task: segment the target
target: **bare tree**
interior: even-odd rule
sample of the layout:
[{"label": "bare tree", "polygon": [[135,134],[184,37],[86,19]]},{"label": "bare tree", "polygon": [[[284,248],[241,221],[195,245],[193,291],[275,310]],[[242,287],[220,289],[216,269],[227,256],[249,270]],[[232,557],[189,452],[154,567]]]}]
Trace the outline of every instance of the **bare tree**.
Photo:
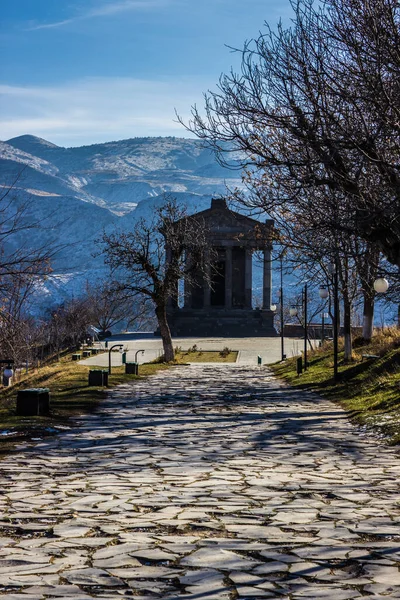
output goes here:
[{"label": "bare tree", "polygon": [[315,6],[311,0],[300,0],[294,4],[295,14],[292,27],[285,30],[281,25],[275,33],[269,28],[255,40],[246,43],[242,52],[241,72],[222,75],[217,91],[206,94],[204,115],[194,106],[192,121],[186,126],[216,151],[220,162],[229,166],[233,152],[236,163],[240,151],[247,181],[264,187],[262,206],[273,218],[294,212],[320,212],[325,229],[359,236],[377,246],[393,264],[400,265],[400,181],[399,176],[400,52],[399,5],[396,0],[327,0]]},{"label": "bare tree", "polygon": [[[204,224],[200,219],[188,218],[185,210],[179,208],[175,201],[167,199],[164,205],[157,209],[152,219],[147,221],[142,218],[130,233],[103,234],[103,247],[106,262],[111,268],[115,276],[115,289],[121,290],[133,296],[146,297],[153,303],[163,344],[164,357],[167,362],[174,360],[174,352],[169,325],[167,319],[167,306],[170,298],[178,299],[178,282],[182,277],[196,285],[196,273],[200,271],[207,277],[204,261],[205,251],[207,247],[207,237]],[[190,256],[190,260],[185,259]]]},{"label": "bare tree", "polygon": [[106,281],[101,281],[96,284],[87,284],[86,289],[86,294],[88,298],[91,321],[92,325],[105,332],[122,323],[132,323],[141,324],[146,321],[149,311],[148,301],[143,297],[133,296],[125,290],[117,288],[110,279]]}]

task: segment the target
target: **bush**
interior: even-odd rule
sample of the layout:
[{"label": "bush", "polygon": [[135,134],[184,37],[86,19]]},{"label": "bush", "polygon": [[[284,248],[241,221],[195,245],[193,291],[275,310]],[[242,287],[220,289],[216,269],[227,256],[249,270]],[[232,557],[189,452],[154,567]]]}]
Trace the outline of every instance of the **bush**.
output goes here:
[{"label": "bush", "polygon": [[227,347],[224,347],[223,350],[220,351],[220,356],[225,358],[231,353],[231,349]]}]

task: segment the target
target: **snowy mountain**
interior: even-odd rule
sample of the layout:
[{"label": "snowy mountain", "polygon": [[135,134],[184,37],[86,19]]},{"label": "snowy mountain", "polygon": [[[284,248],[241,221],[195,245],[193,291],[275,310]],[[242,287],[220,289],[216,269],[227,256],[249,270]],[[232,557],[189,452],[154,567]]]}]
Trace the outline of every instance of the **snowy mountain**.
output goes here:
[{"label": "snowy mountain", "polygon": [[104,231],[131,229],[138,217],[147,217],[164,202],[164,193],[169,193],[192,212],[208,208],[211,198],[226,193],[226,185],[232,188],[240,184],[240,171],[223,169],[216,161],[214,155],[196,140],[172,138],[138,138],[74,148],[63,148],[35,136],[25,135],[0,143],[0,188],[11,191],[6,198],[14,206],[26,205],[25,217],[28,222],[40,223],[40,228],[30,229],[29,240],[23,234],[10,240],[7,251],[21,245],[34,247],[57,244],[61,246],[53,262],[54,275],[41,287],[38,295],[39,303],[47,306],[79,293],[87,280],[93,280],[104,274],[104,266],[96,244]]}]

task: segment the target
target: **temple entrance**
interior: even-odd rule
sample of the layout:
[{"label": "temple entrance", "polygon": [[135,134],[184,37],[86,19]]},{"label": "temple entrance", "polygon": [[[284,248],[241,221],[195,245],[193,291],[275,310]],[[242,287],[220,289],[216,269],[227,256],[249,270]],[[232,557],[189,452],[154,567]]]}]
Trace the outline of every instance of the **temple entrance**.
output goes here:
[{"label": "temple entrance", "polygon": [[218,260],[214,266],[213,264],[212,281],[210,300],[211,306],[218,307],[223,307],[225,304],[225,274],[226,276],[225,261],[223,260]]}]

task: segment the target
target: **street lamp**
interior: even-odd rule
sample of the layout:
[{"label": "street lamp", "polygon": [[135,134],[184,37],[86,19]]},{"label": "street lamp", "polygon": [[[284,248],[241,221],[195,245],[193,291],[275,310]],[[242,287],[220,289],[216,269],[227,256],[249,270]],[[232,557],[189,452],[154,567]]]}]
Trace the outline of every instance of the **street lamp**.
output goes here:
[{"label": "street lamp", "polygon": [[114,344],[109,350],[109,376],[111,373],[111,353],[114,348],[118,347],[121,354],[123,353],[123,344]]},{"label": "street lamp", "polygon": [[389,287],[389,283],[386,278],[382,277],[378,277],[374,282],[373,286],[375,291],[378,293],[386,293]]},{"label": "street lamp", "polygon": [[286,359],[286,355],[284,351],[284,309],[283,302],[284,304],[283,283],[283,259],[284,251],[282,251],[280,255],[280,309],[281,331],[281,360],[283,361]]},{"label": "street lamp", "polygon": [[[308,293],[308,286],[306,282],[302,291],[302,302],[304,317],[304,371],[308,370],[307,369],[307,353],[308,331],[308,325],[307,321],[308,317],[307,313]],[[290,317],[294,317],[298,315],[298,309],[296,305],[292,305],[289,310]]]},{"label": "street lamp", "polygon": [[[329,293],[328,289],[324,286],[320,286],[319,291],[319,295],[321,299],[325,300],[329,297]],[[321,341],[321,345],[322,345],[324,341],[325,331],[324,327],[325,323],[324,322],[325,316],[325,312],[322,312],[322,322]]]},{"label": "street lamp", "polygon": [[333,278],[333,329],[334,363],[334,382],[336,383],[338,380],[338,349],[339,327],[339,318],[340,320],[339,306],[338,276],[337,266],[334,262],[329,265],[329,271]]}]

